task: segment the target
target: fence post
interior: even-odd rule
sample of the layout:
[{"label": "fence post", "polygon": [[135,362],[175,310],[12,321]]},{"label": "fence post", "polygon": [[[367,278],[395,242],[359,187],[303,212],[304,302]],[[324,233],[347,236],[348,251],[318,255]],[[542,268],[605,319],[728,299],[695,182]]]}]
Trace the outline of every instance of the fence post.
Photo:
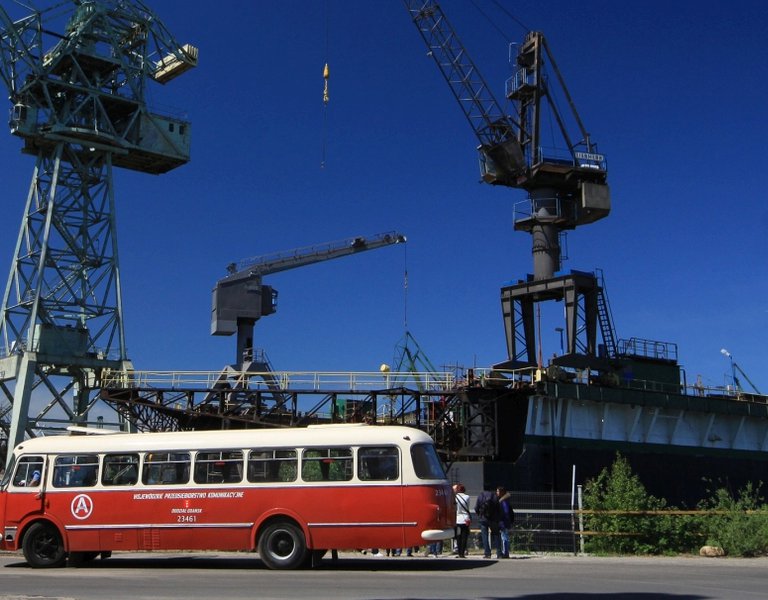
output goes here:
[{"label": "fence post", "polygon": [[578,520],[579,522],[579,543],[580,553],[584,554],[585,550],[584,545],[584,538],[583,534],[584,528],[583,504],[582,493],[582,485],[577,485],[577,491],[579,514]]}]

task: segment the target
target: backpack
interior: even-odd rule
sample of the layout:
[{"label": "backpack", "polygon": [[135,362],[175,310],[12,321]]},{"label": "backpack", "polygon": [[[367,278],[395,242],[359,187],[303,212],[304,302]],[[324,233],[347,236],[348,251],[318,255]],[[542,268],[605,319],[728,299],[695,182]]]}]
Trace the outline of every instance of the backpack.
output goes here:
[{"label": "backpack", "polygon": [[[516,515],[508,500],[500,501],[501,517],[505,524],[507,528],[510,528],[515,522]],[[503,506],[501,506],[502,501],[507,506],[508,512],[504,510]]]},{"label": "backpack", "polygon": [[500,518],[500,508],[496,494],[494,492],[484,491],[478,497],[476,501],[475,510],[476,514],[482,519],[488,521],[498,521]]}]

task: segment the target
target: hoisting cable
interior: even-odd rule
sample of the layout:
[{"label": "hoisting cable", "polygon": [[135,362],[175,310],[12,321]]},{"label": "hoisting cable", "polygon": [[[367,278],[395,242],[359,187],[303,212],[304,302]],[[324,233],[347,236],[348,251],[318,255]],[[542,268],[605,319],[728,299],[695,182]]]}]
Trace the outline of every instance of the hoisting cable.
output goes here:
[{"label": "hoisting cable", "polygon": [[[478,4],[476,0],[472,0],[472,4],[475,8],[501,36],[508,44],[512,42],[507,35],[497,24]],[[494,0],[494,4],[512,20],[527,32],[530,31],[520,20],[515,17],[496,0]]]},{"label": "hoisting cable", "polygon": [[403,245],[404,269],[403,289],[404,299],[404,330],[407,337],[408,331],[408,276],[407,253],[407,245]]},{"label": "hoisting cable", "polygon": [[322,146],[321,169],[325,167],[326,157],[327,133],[327,107],[329,99],[328,89],[329,71],[328,63],[325,64],[323,72],[324,84],[323,101],[324,105],[323,108],[322,141]]},{"label": "hoisting cable", "polygon": [[532,30],[517,18],[513,15],[503,6],[502,6],[498,0],[493,0],[493,3],[513,21],[521,27],[521,28],[527,32]]},{"label": "hoisting cable", "polygon": [[329,67],[328,63],[329,31],[328,1],[326,0],[325,5],[325,56],[326,60],[323,71],[324,86],[323,93],[323,112],[322,135],[322,144],[321,169],[325,168],[326,157],[327,135],[327,117],[329,97]]}]

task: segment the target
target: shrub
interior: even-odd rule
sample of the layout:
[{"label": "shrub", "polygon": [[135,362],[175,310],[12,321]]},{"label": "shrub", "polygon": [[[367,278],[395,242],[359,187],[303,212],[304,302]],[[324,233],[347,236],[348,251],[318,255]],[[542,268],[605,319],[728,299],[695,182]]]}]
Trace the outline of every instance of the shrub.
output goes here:
[{"label": "shrub", "polygon": [[706,544],[722,547],[727,555],[744,557],[762,555],[768,553],[768,508],[760,492],[762,485],[749,483],[734,496],[725,488],[718,488],[711,497],[700,504],[700,508],[711,512],[700,519],[702,531],[706,537]]},{"label": "shrub", "polygon": [[589,537],[585,547],[590,551],[600,553],[643,554],[661,554],[689,552],[699,544],[696,518],[675,515],[643,514],[649,511],[669,510],[666,500],[649,495],[638,476],[633,473],[627,460],[618,453],[610,468],[606,468],[593,480],[588,481],[584,490],[583,502],[585,510],[627,512],[636,512],[641,514],[601,514],[587,515],[585,519],[585,529],[603,534]]}]

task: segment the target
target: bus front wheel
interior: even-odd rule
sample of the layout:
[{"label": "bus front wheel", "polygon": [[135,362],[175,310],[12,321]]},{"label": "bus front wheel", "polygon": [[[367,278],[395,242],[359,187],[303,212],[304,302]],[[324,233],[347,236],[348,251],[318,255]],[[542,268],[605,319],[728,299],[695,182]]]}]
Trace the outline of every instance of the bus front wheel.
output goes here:
[{"label": "bus front wheel", "polygon": [[308,554],[305,540],[302,530],[295,524],[285,521],[280,521],[269,524],[259,537],[258,550],[261,560],[271,569],[295,569],[304,565]]},{"label": "bus front wheel", "polygon": [[34,568],[55,567],[63,565],[66,559],[66,555],[62,538],[57,528],[51,524],[39,522],[31,525],[24,537],[22,547],[24,556],[29,565]]}]

